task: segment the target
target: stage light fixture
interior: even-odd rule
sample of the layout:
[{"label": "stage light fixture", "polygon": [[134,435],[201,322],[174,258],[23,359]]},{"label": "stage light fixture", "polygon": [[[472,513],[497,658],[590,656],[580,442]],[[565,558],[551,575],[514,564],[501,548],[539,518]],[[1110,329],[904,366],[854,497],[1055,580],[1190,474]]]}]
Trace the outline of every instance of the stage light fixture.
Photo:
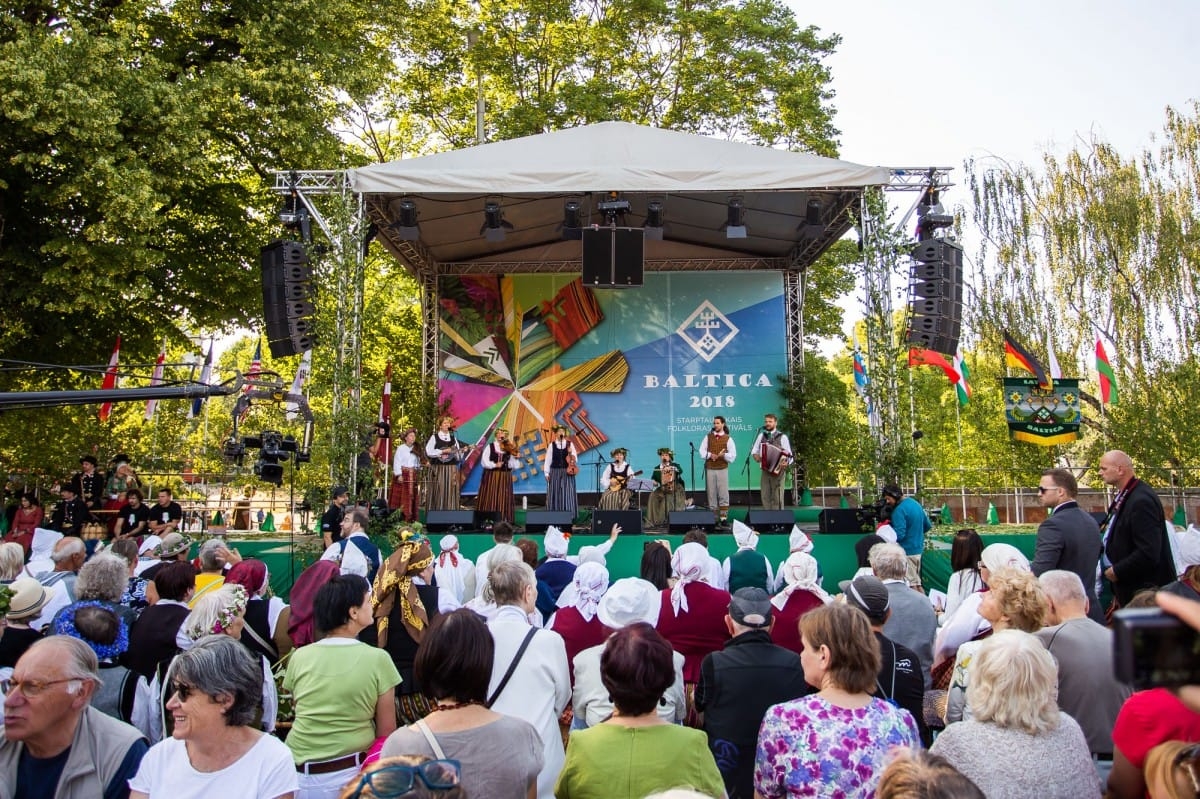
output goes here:
[{"label": "stage light fixture", "polygon": [[398,220],[392,226],[400,239],[410,241],[419,240],[420,234],[418,223],[418,212],[415,202],[406,198],[399,203],[398,210]]},{"label": "stage light fixture", "polygon": [[278,213],[278,220],[287,228],[299,232],[303,241],[307,243],[311,241],[311,221],[309,212],[307,207],[297,191],[293,189],[284,202]]},{"label": "stage light fixture", "polygon": [[485,219],[480,231],[489,242],[500,242],[505,240],[506,230],[511,230],[515,227],[503,218],[503,212],[499,203],[494,201],[488,201],[485,205],[484,211]]},{"label": "stage light fixture", "polygon": [[809,238],[818,238],[824,231],[825,227],[822,221],[822,202],[817,198],[810,198],[806,204],[804,223],[800,226],[804,235]]},{"label": "stage light fixture", "polygon": [[565,240],[578,240],[582,239],[581,211],[581,206],[579,202],[574,200],[570,200],[564,203],[562,230],[562,238]]},{"label": "stage light fixture", "polygon": [[726,239],[742,239],[747,237],[747,230],[744,219],[744,206],[741,197],[731,197],[728,202],[727,209],[727,220],[725,225]]},{"label": "stage light fixture", "polygon": [[664,221],[663,204],[658,201],[652,201],[647,204],[646,218],[643,229],[645,239],[654,240],[662,240],[664,233]]}]

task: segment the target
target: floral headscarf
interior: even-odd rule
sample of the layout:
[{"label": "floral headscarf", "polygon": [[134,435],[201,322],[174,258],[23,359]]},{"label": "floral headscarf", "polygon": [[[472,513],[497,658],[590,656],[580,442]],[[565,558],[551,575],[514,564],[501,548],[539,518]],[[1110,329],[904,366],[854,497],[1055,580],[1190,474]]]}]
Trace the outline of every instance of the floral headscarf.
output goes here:
[{"label": "floral headscarf", "polygon": [[583,617],[585,621],[590,622],[595,616],[600,599],[608,588],[609,580],[609,574],[607,568],[594,562],[580,564],[575,571],[573,578],[575,593],[574,605]]},{"label": "floral headscarf", "polygon": [[823,603],[827,604],[833,599],[820,585],[817,561],[810,555],[804,552],[793,552],[782,565],[780,571],[787,585],[772,600],[772,604],[781,611],[791,595],[795,590],[806,590],[820,598]]},{"label": "floral headscarf", "polygon": [[694,542],[684,544],[675,550],[672,556],[671,564],[678,581],[671,590],[671,603],[674,615],[678,616],[681,611],[685,613],[689,610],[686,594],[684,588],[688,583],[703,579],[707,571],[709,560],[708,550],[701,544]]},{"label": "floral headscarf", "polygon": [[422,536],[413,536],[405,539],[380,568],[375,580],[372,601],[378,636],[378,647],[386,647],[390,614],[399,600],[403,626],[415,642],[420,643],[429,624],[428,614],[412,578],[418,575],[433,563],[433,554],[428,540]]}]

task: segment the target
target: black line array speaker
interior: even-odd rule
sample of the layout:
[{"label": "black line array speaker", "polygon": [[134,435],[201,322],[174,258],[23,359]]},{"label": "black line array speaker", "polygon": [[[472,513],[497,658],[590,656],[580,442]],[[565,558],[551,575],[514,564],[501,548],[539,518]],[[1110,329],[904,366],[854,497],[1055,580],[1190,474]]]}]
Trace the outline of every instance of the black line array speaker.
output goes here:
[{"label": "black line array speaker", "polygon": [[606,536],[610,534],[614,523],[620,525],[622,529],[620,535],[639,535],[643,533],[641,512],[637,510],[606,510],[598,509],[593,512],[591,533]]},{"label": "black line array speaker", "polygon": [[907,342],[910,346],[931,350],[952,357],[956,352],[961,331],[963,276],[963,249],[958,244],[939,238],[919,241],[912,250],[913,261],[910,270]]},{"label": "black line array speaker", "polygon": [[794,511],[786,509],[750,509],[747,514],[746,524],[760,534],[767,534],[790,533],[791,529],[795,522]]},{"label": "black line array speaker", "polygon": [[574,515],[571,511],[530,510],[525,513],[525,531],[530,533],[537,532],[544,532],[550,526],[554,526],[566,533],[570,533],[573,525]]},{"label": "black line array speaker", "polygon": [[819,518],[820,532],[830,534],[864,534],[864,518],[858,509],[850,508],[844,509],[822,509]]},{"label": "black line array speaker", "polygon": [[669,532],[675,534],[684,533],[693,528],[700,528],[710,535],[714,532],[716,522],[713,510],[703,509],[694,509],[690,510],[669,511],[668,525]]},{"label": "black line array speaker", "polygon": [[431,532],[452,532],[469,531],[478,529],[475,523],[475,511],[469,510],[428,510],[426,518],[426,528]]},{"label": "black line array speaker", "polygon": [[616,288],[639,287],[643,285],[644,249],[644,231],[640,228],[599,227],[583,229],[582,283],[586,286],[598,288]]},{"label": "black line array speaker", "polygon": [[276,240],[262,249],[261,258],[265,326],[270,353],[276,358],[299,354],[312,348],[315,344],[313,318],[315,310],[312,302],[315,292],[308,258],[301,243],[293,240]]}]

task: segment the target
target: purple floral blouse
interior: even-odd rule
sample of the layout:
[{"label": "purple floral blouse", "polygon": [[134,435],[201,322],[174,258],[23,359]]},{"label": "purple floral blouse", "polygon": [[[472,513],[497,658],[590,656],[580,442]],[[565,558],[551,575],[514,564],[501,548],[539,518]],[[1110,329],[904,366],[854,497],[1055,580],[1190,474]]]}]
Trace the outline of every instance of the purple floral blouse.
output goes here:
[{"label": "purple floral blouse", "polygon": [[875,698],[863,709],[846,709],[835,706],[819,696],[813,695],[769,707],[760,728],[755,764],[754,787],[766,799],[805,797],[820,797],[824,799],[872,799],[891,748],[899,746],[920,747],[918,728],[909,712]]}]

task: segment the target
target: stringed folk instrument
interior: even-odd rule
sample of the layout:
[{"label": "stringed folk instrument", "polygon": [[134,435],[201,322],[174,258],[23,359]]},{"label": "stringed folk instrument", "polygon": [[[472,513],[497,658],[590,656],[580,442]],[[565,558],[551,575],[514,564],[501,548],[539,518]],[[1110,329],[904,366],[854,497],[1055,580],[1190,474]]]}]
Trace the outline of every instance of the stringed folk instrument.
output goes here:
[{"label": "stringed folk instrument", "polygon": [[575,455],[568,451],[566,458],[566,470],[567,474],[573,476],[578,475],[579,471],[578,461]]},{"label": "stringed folk instrument", "polygon": [[629,479],[643,475],[643,470],[638,470],[631,474],[619,475],[613,475],[610,479],[608,490],[611,492],[617,492],[623,490],[627,487]]}]

